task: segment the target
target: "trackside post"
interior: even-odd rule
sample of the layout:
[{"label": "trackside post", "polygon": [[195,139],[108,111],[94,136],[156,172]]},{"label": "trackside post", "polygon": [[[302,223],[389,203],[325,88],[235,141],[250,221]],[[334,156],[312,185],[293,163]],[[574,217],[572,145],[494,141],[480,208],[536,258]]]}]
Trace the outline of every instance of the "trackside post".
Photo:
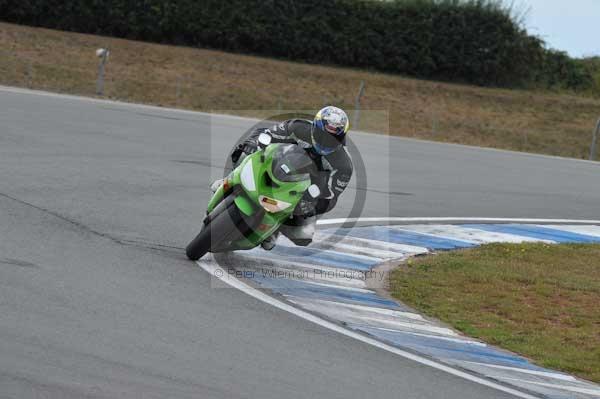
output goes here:
[{"label": "trackside post", "polygon": [[365,88],[365,82],[361,81],[358,93],[355,100],[355,109],[352,129],[357,130],[359,126],[360,116],[360,101],[362,96],[363,96]]},{"label": "trackside post", "polygon": [[595,129],[593,135],[592,142],[590,150],[590,155],[589,159],[593,161],[594,160],[596,159],[597,149],[598,136],[600,133],[600,120],[599,118]]}]

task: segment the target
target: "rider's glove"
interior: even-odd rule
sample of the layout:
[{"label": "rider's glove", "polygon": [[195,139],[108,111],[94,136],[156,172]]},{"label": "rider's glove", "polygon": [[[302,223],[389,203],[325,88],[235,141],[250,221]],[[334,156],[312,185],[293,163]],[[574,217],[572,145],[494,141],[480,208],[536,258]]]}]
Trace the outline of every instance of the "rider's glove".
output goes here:
[{"label": "rider's glove", "polygon": [[238,162],[239,159],[244,151],[245,144],[241,143],[243,144],[238,144],[231,154],[231,159],[234,164]]},{"label": "rider's glove", "polygon": [[247,140],[243,145],[243,152],[248,155],[249,155],[257,151],[258,147],[258,144],[253,140]]},{"label": "rider's glove", "polygon": [[253,153],[257,150],[258,146],[256,142],[251,139],[243,143],[237,145],[233,152],[232,151],[231,157],[233,164],[237,163],[243,153],[249,155]]}]

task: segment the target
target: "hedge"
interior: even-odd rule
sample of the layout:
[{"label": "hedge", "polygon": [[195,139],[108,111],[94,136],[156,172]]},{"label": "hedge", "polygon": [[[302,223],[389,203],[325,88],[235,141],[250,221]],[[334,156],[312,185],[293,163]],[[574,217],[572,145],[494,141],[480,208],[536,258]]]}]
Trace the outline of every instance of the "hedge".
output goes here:
[{"label": "hedge", "polygon": [[556,50],[547,50],[544,55],[543,62],[536,78],[538,86],[555,89],[562,90],[566,89],[580,92],[598,89],[595,77],[599,70],[598,65],[594,64],[593,58],[581,60],[570,58],[567,53]]},{"label": "hedge", "polygon": [[406,0],[402,1],[354,0],[156,0],[0,0],[0,19],[12,22],[65,30],[165,43],[214,48],[237,52],[271,56],[314,63],[374,69],[380,71],[405,74],[423,78],[468,82],[482,85],[520,86],[537,77],[545,52],[542,40],[531,36],[511,18],[510,13],[501,4],[486,0]]}]

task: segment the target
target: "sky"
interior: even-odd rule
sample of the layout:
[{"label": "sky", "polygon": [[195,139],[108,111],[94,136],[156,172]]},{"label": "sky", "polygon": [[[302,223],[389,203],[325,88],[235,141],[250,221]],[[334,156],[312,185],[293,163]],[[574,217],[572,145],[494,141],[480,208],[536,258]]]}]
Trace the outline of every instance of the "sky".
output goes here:
[{"label": "sky", "polygon": [[529,9],[524,22],[529,32],[544,39],[550,47],[568,52],[571,56],[576,57],[595,55],[600,55],[600,0],[515,0],[517,10],[524,9]]}]

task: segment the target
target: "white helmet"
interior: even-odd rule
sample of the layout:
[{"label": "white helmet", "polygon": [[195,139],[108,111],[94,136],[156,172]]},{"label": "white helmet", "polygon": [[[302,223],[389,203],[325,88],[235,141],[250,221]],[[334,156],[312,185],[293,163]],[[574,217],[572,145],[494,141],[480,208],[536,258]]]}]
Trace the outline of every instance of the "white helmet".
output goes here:
[{"label": "white helmet", "polygon": [[327,155],[332,153],[344,145],[346,135],[349,129],[349,119],[347,115],[342,109],[332,106],[328,106],[323,108],[316,114],[311,131],[311,136],[313,148],[319,155]]}]

